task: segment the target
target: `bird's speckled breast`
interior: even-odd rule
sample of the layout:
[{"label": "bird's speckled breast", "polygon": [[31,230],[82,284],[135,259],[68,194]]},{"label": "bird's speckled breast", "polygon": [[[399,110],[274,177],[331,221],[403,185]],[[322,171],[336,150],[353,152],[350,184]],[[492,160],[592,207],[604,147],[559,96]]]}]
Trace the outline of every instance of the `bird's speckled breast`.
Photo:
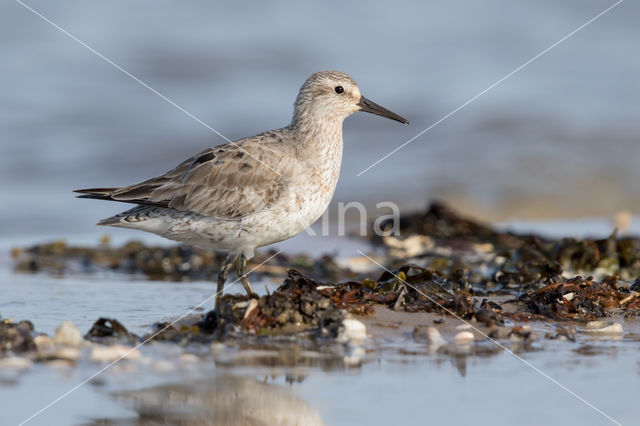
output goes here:
[{"label": "bird's speckled breast", "polygon": [[309,175],[308,184],[296,190],[297,194],[298,202],[296,206],[299,210],[302,217],[304,217],[303,224],[307,224],[305,228],[311,225],[324,213],[331,201],[339,178],[342,155],[342,141],[324,156],[324,160],[321,164],[314,167],[309,167]]},{"label": "bird's speckled breast", "polygon": [[339,177],[342,158],[342,135],[339,130],[332,135],[317,144],[317,149],[310,147],[305,148],[305,159],[296,169],[285,194],[276,204],[255,215],[244,220],[244,231],[248,234],[254,234],[253,238],[246,236],[258,247],[287,239],[303,231],[319,219],[326,210],[332,199]]}]

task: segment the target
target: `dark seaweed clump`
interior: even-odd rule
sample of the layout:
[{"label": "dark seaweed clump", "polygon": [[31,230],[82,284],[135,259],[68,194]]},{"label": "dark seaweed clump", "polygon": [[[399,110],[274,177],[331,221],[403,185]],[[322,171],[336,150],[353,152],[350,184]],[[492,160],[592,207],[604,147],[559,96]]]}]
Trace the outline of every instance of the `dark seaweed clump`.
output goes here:
[{"label": "dark seaweed clump", "polygon": [[[481,243],[489,242],[502,249],[509,248],[517,248],[521,246],[522,239],[527,237],[507,232],[498,232],[491,227],[474,220],[461,216],[444,203],[434,202],[428,205],[426,211],[400,216],[399,229],[401,235],[425,235],[440,240],[454,240]],[[382,237],[373,232],[372,241],[377,244],[383,243]],[[381,229],[386,229],[392,225],[391,219],[381,222]]]},{"label": "dark seaweed clump", "polygon": [[97,247],[70,246],[63,241],[57,241],[33,246],[23,250],[14,249],[14,270],[21,272],[42,272],[62,274],[67,273],[93,273],[106,270],[130,274],[143,274],[152,279],[170,279],[195,278],[214,273],[220,260],[214,253],[208,251],[181,245],[169,247],[157,247],[147,246],[134,240],[120,247],[113,247],[109,245],[107,240]]},{"label": "dark seaweed clump", "polygon": [[[402,216],[400,220],[400,238],[374,237],[372,242],[388,246],[396,258],[394,265],[397,274],[413,262],[424,268],[414,279],[416,286],[445,289],[458,297],[471,295],[478,296],[509,295],[520,296],[515,300],[529,313],[557,319],[586,320],[613,314],[637,315],[638,278],[640,274],[640,237],[618,237],[615,230],[608,238],[579,240],[571,238],[552,239],[534,235],[523,235],[499,231],[491,227],[461,216],[444,204],[432,203],[425,212]],[[407,292],[406,311],[430,305]],[[419,235],[422,250],[392,250],[409,245],[414,237]],[[599,280],[580,278],[579,274],[600,276]],[[467,306],[473,306],[471,299],[467,299]],[[571,294],[569,301],[561,296]],[[390,300],[395,296],[385,295]]]},{"label": "dark seaweed clump", "polygon": [[623,313],[627,316],[637,316],[640,312],[640,294],[637,290],[639,280],[632,287],[620,286],[615,277],[608,277],[600,281],[596,281],[591,277],[585,278],[578,276],[564,282],[546,286],[534,292],[522,295],[517,301],[525,305],[530,312],[557,319],[576,320],[590,320],[619,312]]},{"label": "dark seaweed clump", "polygon": [[[492,253],[507,259],[498,280],[510,280],[524,283],[543,280],[554,282],[563,271],[568,271],[587,274],[599,270],[604,271],[610,275],[617,274],[623,279],[632,281],[640,276],[640,237],[618,237],[615,230],[608,238],[579,240],[572,238],[552,239],[530,234],[521,234],[499,231],[489,226],[460,215],[443,203],[434,202],[423,212],[401,216],[399,226],[400,235],[404,238],[413,235],[421,235],[431,238],[437,246],[459,249],[467,249],[478,244],[490,244]],[[371,241],[376,244],[385,244],[384,237],[375,235]],[[382,222],[382,230],[392,224]]]},{"label": "dark seaweed clump", "polygon": [[22,321],[15,323],[9,320],[0,320],[0,355],[10,352],[15,353],[34,351],[36,347],[32,334],[34,329],[33,324],[29,321]]},{"label": "dark seaweed clump", "polygon": [[339,336],[342,322],[346,312],[357,315],[367,315],[375,312],[376,307],[413,312],[434,312],[446,315],[455,315],[465,319],[474,319],[488,326],[502,323],[502,309],[498,304],[486,301],[476,302],[469,294],[453,293],[443,289],[440,278],[424,268],[413,265],[404,265],[396,275],[384,272],[377,281],[368,280],[343,282],[338,284],[322,284],[294,270],[290,270],[284,283],[274,293],[252,300],[245,296],[226,295],[220,299],[218,308],[205,314],[197,321],[175,324],[161,323],[155,324],[155,330],[147,336],[156,335],[154,339],[171,341],[184,344],[190,342],[204,342],[218,339],[253,336],[258,338],[262,336],[279,337],[283,339],[307,337],[313,340],[333,339]]},{"label": "dark seaweed clump", "polygon": [[136,343],[141,339],[136,335],[128,331],[118,320],[110,318],[101,317],[96,321],[95,321],[90,330],[85,334],[84,339],[90,341],[105,343],[125,342],[128,343]]},{"label": "dark seaweed clump", "polygon": [[203,341],[232,337],[262,336],[281,337],[285,340],[290,337],[308,337],[312,339],[332,339],[338,336],[346,312],[317,290],[322,285],[294,270],[290,270],[283,284],[275,292],[253,300],[243,295],[226,295],[219,299],[217,309],[204,315],[196,322],[171,325],[166,323],[157,323],[151,335],[158,334],[154,339],[178,342]]}]

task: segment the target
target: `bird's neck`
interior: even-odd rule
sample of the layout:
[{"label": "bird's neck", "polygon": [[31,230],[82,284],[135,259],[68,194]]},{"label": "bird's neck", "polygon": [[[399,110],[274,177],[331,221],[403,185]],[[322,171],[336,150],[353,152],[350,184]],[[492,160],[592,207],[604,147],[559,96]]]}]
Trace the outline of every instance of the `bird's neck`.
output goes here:
[{"label": "bird's neck", "polygon": [[342,150],[342,128],[343,118],[338,119],[310,120],[294,120],[291,125],[291,128],[296,135],[299,146],[299,152],[304,152],[304,158],[321,158],[341,160]]}]

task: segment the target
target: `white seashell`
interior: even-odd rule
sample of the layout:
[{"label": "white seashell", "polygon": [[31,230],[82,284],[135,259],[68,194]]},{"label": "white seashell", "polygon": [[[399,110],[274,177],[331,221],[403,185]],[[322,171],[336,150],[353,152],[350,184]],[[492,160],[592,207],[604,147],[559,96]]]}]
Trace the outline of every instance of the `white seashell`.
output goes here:
[{"label": "white seashell", "polygon": [[619,323],[607,323],[603,321],[593,321],[586,324],[585,332],[593,334],[604,335],[618,335],[623,333],[623,326]]},{"label": "white seashell", "polygon": [[468,331],[462,331],[455,335],[454,340],[456,344],[461,345],[465,345],[471,343],[474,339],[474,334]]},{"label": "white seashell", "polygon": [[58,345],[73,346],[81,346],[84,341],[82,336],[80,332],[76,326],[70,321],[63,321],[57,328],[53,338],[53,342]]},{"label": "white seashell", "polygon": [[439,347],[444,345],[447,343],[437,328],[431,326],[427,328],[426,332],[429,345],[433,347]]},{"label": "white seashell", "polygon": [[366,327],[365,324],[360,321],[355,319],[348,318],[343,321],[343,336],[347,339],[355,342],[359,342],[363,341],[367,339]]}]

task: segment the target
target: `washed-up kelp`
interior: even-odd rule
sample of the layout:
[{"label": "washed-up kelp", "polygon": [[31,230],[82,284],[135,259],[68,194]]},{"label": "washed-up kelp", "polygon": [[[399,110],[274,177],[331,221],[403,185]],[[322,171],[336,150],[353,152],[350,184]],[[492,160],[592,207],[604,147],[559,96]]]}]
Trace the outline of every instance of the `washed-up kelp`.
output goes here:
[{"label": "washed-up kelp", "polygon": [[[401,235],[425,235],[440,240],[460,240],[477,243],[492,243],[498,249],[518,248],[522,245],[522,239],[527,237],[507,232],[500,232],[487,225],[460,215],[445,204],[440,202],[432,202],[424,212],[402,215],[399,221],[399,231]],[[390,229],[393,219],[387,219],[380,224],[381,230]],[[373,243],[383,243],[382,237],[373,232]]]},{"label": "washed-up kelp", "polygon": [[[163,280],[205,279],[216,276],[218,268],[226,256],[212,251],[184,245],[168,246],[150,246],[134,241],[115,248],[106,242],[97,247],[71,246],[62,241],[56,241],[33,246],[26,249],[13,249],[14,270],[18,272],[41,272],[57,274],[74,273],[93,273],[101,271],[111,271],[116,273],[141,274],[151,279]],[[267,251],[258,253],[254,261],[258,264],[270,258],[268,263],[260,267],[255,273],[284,275],[290,266],[323,279],[336,279],[343,271],[338,267],[330,256],[324,256],[319,259],[313,259],[304,255],[291,256],[281,253],[274,256],[275,252]]]},{"label": "washed-up kelp", "polygon": [[284,284],[271,294],[252,300],[245,296],[226,295],[219,300],[220,306],[202,317],[200,321],[190,324],[177,324],[157,323],[153,334],[160,332],[158,339],[178,342],[208,340],[211,336],[230,337],[250,334],[257,336],[305,336],[313,338],[334,338],[338,336],[345,314],[366,315],[374,313],[376,308],[400,310],[408,312],[433,312],[468,319],[474,319],[488,325],[502,322],[500,305],[488,302],[478,303],[469,294],[448,292],[441,283],[441,279],[426,269],[413,265],[405,265],[397,271],[397,276],[386,272],[377,280],[351,281],[329,285],[320,283],[294,270],[290,270]]},{"label": "washed-up kelp", "polygon": [[[394,273],[385,272],[376,280],[377,273],[355,274],[341,266],[329,255],[316,260],[307,256],[278,254],[254,272],[284,276],[289,268],[296,268],[276,292],[253,301],[241,296],[225,295],[217,312],[212,312],[198,324],[182,324],[164,332],[165,337],[183,331],[227,336],[232,332],[273,335],[299,332],[336,334],[338,328],[326,327],[319,314],[331,316],[335,312],[365,315],[374,312],[376,306],[411,312],[433,312],[486,322],[499,322],[504,319],[523,320],[539,317],[588,320],[618,312],[632,316],[636,311],[635,290],[624,291],[640,276],[640,239],[633,237],[618,237],[616,231],[604,239],[552,239],[534,235],[522,235],[502,231],[459,215],[444,204],[434,203],[424,212],[400,217],[400,237],[376,237],[373,241],[386,249],[381,262]],[[87,273],[99,270],[139,274],[158,279],[205,279],[215,275],[222,258],[209,251],[184,246],[151,247],[135,242],[112,248],[107,242],[96,248],[74,247],[58,242],[14,251],[16,271],[74,272]],[[505,312],[493,306],[480,303],[482,299],[505,295],[513,297],[522,312]],[[255,260],[258,265],[274,253],[261,251]],[[568,301],[558,289],[576,298]],[[596,277],[569,279],[578,274]]]},{"label": "washed-up kelp", "polygon": [[90,330],[85,334],[84,339],[90,341],[105,343],[137,343],[140,339],[138,336],[128,331],[118,320],[109,318],[100,317],[92,326]]},{"label": "washed-up kelp", "polygon": [[552,318],[557,319],[586,321],[622,312],[625,316],[637,316],[640,312],[640,280],[629,286],[620,283],[616,277],[607,277],[600,281],[596,281],[591,277],[585,278],[578,276],[562,282],[546,286],[536,291],[525,294],[518,298],[517,302],[525,306],[530,312]]},{"label": "washed-up kelp", "polygon": [[317,290],[322,285],[292,269],[283,284],[274,292],[256,299],[251,299],[243,295],[226,295],[219,299],[217,309],[206,314],[198,321],[187,325],[183,324],[171,325],[164,323],[156,323],[154,334],[160,332],[156,338],[160,340],[181,341],[192,341],[207,340],[213,337],[230,337],[246,335],[265,336],[289,336],[317,338],[334,338],[338,336],[346,312]]},{"label": "washed-up kelp", "polygon": [[[455,260],[464,265],[460,253],[482,251],[489,260],[488,266],[496,268],[497,275],[492,277],[493,284],[503,285],[516,284],[548,284],[561,281],[561,273],[578,274],[617,275],[623,280],[632,281],[640,276],[640,237],[618,237],[615,230],[608,238],[579,240],[574,238],[552,239],[530,234],[526,235],[500,231],[476,221],[461,216],[442,203],[432,203],[425,212],[401,216],[399,223],[400,239],[373,236],[372,243],[396,247],[413,244],[413,250],[406,250],[406,258],[420,257],[445,258],[440,264],[451,265]],[[445,248],[451,252],[450,256],[439,255]],[[417,244],[415,236],[422,236],[421,245]],[[382,229],[389,228],[392,224],[383,222]],[[500,261],[491,264],[491,256]],[[397,257],[403,257],[403,252],[399,249]]]}]

